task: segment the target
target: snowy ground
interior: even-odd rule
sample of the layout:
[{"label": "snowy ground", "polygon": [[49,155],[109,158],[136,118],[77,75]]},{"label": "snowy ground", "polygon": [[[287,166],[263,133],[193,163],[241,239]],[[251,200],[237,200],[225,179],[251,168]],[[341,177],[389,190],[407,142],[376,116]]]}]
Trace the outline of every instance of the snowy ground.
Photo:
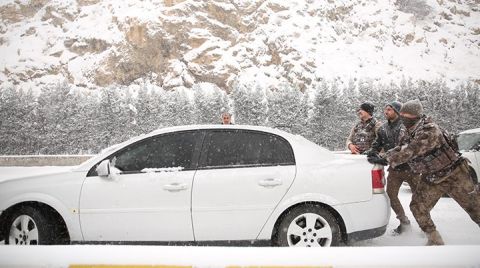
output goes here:
[{"label": "snowy ground", "polygon": [[[217,267],[233,265],[263,265],[270,266],[274,265],[289,266],[392,266],[411,266],[480,267],[480,229],[456,203],[450,198],[441,198],[432,212],[432,216],[447,245],[443,247],[423,247],[426,238],[415,223],[411,232],[400,236],[392,236],[391,231],[398,225],[394,215],[391,217],[387,232],[384,236],[371,240],[355,242],[347,247],[327,249],[311,249],[274,248],[212,247],[179,247],[157,246],[77,246],[14,247],[0,246],[0,267],[67,267],[71,264],[115,264],[180,265],[211,266]],[[10,177],[29,175],[47,170],[62,170],[69,167],[0,167],[0,181]],[[410,190],[406,186],[401,188],[400,197],[409,217],[413,219],[408,207],[411,196]]]}]

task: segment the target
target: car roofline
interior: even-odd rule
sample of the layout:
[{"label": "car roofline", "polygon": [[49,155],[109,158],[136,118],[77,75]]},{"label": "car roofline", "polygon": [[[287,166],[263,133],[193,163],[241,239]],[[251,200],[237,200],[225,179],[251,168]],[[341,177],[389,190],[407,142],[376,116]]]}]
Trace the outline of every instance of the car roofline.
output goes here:
[{"label": "car roofline", "polygon": [[225,125],[219,124],[217,125],[187,125],[168,127],[158,129],[146,134],[141,134],[137,136],[131,138],[125,141],[108,147],[104,149],[98,154],[76,167],[73,171],[87,171],[96,163],[101,159],[123,147],[141,140],[147,138],[158,135],[181,131],[203,130],[230,129],[246,130],[259,131],[266,132],[278,135],[290,141],[297,135],[295,135],[282,130],[265,126],[241,125]]},{"label": "car roofline", "polygon": [[462,134],[469,134],[480,133],[480,128],[473,128],[475,129],[471,129],[463,131],[458,133],[459,135]]}]

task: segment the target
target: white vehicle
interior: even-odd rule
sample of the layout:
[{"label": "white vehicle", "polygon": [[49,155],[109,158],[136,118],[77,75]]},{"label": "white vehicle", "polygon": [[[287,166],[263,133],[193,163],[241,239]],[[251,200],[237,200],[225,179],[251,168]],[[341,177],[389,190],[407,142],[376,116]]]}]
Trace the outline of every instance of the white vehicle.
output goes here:
[{"label": "white vehicle", "polygon": [[480,175],[480,128],[476,128],[461,132],[457,136],[457,142],[459,147],[459,151],[463,154],[461,155],[465,157],[470,161],[470,172],[475,183],[478,183],[478,175]]},{"label": "white vehicle", "polygon": [[381,170],[373,170],[362,155],[335,155],[302,137],[266,127],[213,125],[209,126],[186,126],[161,129],[109,148],[97,156],[74,168],[70,172],[7,180],[0,183],[0,230],[6,244],[110,243],[156,243],[221,244],[227,241],[266,242],[281,246],[335,246],[347,241],[373,238],[384,235],[390,214],[389,200],[385,194]]}]

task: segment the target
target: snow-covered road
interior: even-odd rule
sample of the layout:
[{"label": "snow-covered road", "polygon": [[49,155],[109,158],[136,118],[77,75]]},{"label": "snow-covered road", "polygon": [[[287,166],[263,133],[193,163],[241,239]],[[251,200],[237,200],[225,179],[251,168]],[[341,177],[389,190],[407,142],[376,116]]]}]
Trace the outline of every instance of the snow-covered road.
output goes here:
[{"label": "snow-covered road", "polygon": [[[42,267],[67,267],[71,263],[84,264],[139,264],[216,266],[238,265],[325,266],[359,266],[372,265],[387,266],[391,265],[406,266],[437,266],[441,265],[447,267],[480,267],[480,229],[456,203],[450,198],[442,198],[432,211],[432,216],[447,245],[443,247],[422,247],[427,240],[415,222],[411,232],[398,236],[391,235],[392,229],[398,225],[393,212],[385,236],[370,240],[355,242],[346,247],[331,249],[323,249],[321,254],[318,249],[256,248],[216,247],[118,246],[64,246],[25,248],[0,246],[0,267],[10,267],[17,265],[35,267],[39,264],[46,264]],[[27,168],[15,167],[0,167],[0,181],[10,177],[29,175],[55,170],[62,170],[69,167],[31,167]],[[408,187],[402,187],[399,195],[409,217],[413,220],[413,216],[407,207],[412,195]]]}]

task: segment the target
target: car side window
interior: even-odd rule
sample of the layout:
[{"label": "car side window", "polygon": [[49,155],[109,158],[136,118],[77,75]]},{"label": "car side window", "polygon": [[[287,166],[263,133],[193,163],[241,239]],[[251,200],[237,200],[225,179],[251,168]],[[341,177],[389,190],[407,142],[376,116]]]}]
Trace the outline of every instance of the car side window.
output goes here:
[{"label": "car side window", "polygon": [[163,135],[150,138],[149,139],[132,145],[117,153],[110,157],[112,165],[123,173],[127,173],[144,172],[148,169],[154,169],[154,171],[159,169],[174,168],[181,170],[191,168],[192,161],[196,138],[194,132],[187,132],[183,133],[179,133]]},{"label": "car side window", "polygon": [[295,164],[293,153],[291,148],[287,141],[282,138],[272,134],[251,131],[233,130],[215,131],[211,132],[206,147],[206,155],[203,159],[202,163],[202,167],[227,167],[250,166],[261,165],[259,166],[278,165],[291,165]]}]

